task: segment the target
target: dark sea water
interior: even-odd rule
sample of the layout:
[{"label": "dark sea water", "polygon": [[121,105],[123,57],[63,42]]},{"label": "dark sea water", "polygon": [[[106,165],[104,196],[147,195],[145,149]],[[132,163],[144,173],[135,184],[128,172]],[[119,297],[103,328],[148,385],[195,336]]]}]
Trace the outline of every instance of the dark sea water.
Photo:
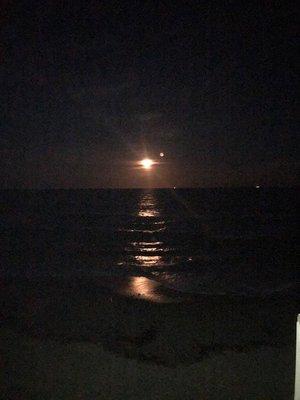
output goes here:
[{"label": "dark sea water", "polygon": [[60,277],[65,279],[82,278],[100,279],[104,277],[145,277],[159,282],[165,287],[188,293],[220,295],[229,294],[249,296],[268,295],[278,291],[295,292],[297,280],[296,272],[297,260],[296,199],[297,189],[250,189],[239,189],[85,190],[5,191],[1,191],[1,276],[8,279],[22,278],[37,279]]}]

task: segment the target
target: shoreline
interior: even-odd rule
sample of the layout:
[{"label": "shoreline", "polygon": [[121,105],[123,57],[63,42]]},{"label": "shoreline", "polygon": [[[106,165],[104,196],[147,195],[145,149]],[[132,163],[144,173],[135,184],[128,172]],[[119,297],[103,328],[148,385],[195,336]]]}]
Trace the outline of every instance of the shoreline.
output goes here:
[{"label": "shoreline", "polygon": [[[184,393],[193,398],[213,399],[216,392],[219,399],[255,399],[254,395],[276,399],[288,399],[292,396],[294,381],[295,325],[298,309],[298,298],[282,296],[260,299],[233,298],[204,296],[183,299],[179,302],[155,302],[132,296],[126,296],[112,291],[113,281],[107,280],[105,286],[92,282],[59,282],[55,280],[28,283],[21,281],[2,284],[2,326],[0,331],[1,351],[6,362],[4,388],[9,394],[18,385],[32,394],[24,399],[44,398],[48,399],[77,399],[78,386],[83,385],[83,399],[121,399],[124,393],[130,393],[128,399],[185,399]],[[145,387],[143,382],[147,383],[148,397],[141,397]],[[42,388],[37,378],[45,383]]]}]

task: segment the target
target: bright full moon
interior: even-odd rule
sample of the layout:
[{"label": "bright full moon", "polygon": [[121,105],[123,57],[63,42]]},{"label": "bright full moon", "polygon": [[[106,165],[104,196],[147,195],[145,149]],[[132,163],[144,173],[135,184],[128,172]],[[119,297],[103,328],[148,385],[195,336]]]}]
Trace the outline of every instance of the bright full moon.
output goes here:
[{"label": "bright full moon", "polygon": [[150,159],[146,158],[148,159],[144,159],[140,161],[141,166],[145,169],[151,169],[151,168],[154,163],[154,161]]}]

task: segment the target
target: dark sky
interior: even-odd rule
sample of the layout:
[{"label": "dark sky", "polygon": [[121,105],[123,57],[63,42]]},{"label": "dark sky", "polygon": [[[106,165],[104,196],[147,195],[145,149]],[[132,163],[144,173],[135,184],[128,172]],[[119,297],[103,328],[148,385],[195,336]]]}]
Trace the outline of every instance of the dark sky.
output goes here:
[{"label": "dark sky", "polygon": [[[296,185],[296,63],[297,19],[294,7],[282,1],[238,2],[112,1],[2,1],[0,58],[1,98],[0,182],[6,188],[83,187],[142,187],[150,183],[154,186],[201,186]],[[146,153],[156,159],[160,150],[165,152],[164,164],[156,166],[150,173],[134,168],[134,163]]]}]

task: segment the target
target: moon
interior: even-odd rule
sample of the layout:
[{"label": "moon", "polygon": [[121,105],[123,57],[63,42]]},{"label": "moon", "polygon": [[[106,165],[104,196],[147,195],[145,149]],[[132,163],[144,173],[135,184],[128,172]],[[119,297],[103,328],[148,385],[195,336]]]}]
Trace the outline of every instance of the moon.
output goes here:
[{"label": "moon", "polygon": [[153,160],[146,158],[140,161],[140,165],[145,169],[149,170],[153,166],[154,162]]},{"label": "moon", "polygon": [[164,157],[164,153],[162,152],[161,151],[159,155],[161,156],[159,157]]}]

